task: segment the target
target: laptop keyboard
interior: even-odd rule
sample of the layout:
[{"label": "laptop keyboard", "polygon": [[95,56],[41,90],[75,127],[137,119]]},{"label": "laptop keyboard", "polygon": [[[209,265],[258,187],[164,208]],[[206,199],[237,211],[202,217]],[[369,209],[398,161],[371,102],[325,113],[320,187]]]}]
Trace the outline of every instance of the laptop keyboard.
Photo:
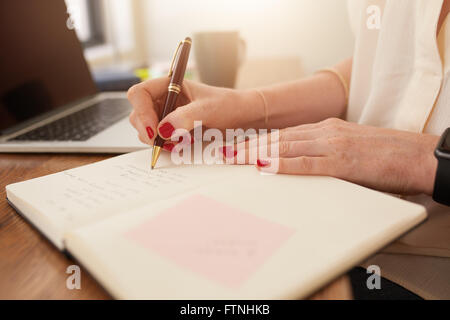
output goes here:
[{"label": "laptop keyboard", "polygon": [[127,116],[130,112],[129,102],[125,99],[107,99],[74,113],[43,126],[11,139],[10,141],[86,141],[98,133],[104,130]]}]

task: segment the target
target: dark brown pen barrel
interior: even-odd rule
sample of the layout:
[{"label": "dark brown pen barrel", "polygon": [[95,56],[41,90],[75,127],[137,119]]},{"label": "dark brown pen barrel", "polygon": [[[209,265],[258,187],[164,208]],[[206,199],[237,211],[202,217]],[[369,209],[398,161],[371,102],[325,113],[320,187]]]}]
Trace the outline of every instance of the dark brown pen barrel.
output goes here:
[{"label": "dark brown pen barrel", "polygon": [[[185,74],[189,57],[191,46],[192,41],[190,38],[186,38],[183,42],[175,58],[175,66],[168,89],[168,93],[164,107],[163,112],[160,116],[160,120],[163,119],[175,109],[178,96],[181,93],[183,81]],[[166,141],[158,135],[155,141],[154,146],[162,147]]]},{"label": "dark brown pen barrel", "polygon": [[191,46],[192,41],[190,38],[186,38],[183,42],[183,43],[180,50],[177,55],[176,60],[177,61],[178,61],[177,65],[178,67],[173,70],[173,73],[171,79],[171,83],[177,84],[181,87],[183,83],[183,81],[185,74],[189,57]]},{"label": "dark brown pen barrel", "polygon": [[165,142],[165,140],[164,140],[158,135],[155,140],[154,145],[156,147],[163,147],[163,146]]},{"label": "dark brown pen barrel", "polygon": [[[171,91],[169,91],[167,96],[164,108],[164,111],[169,110],[171,111],[167,113],[167,114],[163,113],[161,120],[174,109],[177,99],[179,95],[178,93]],[[165,141],[164,139],[163,139],[158,135],[155,141],[154,145],[160,147],[162,147]]]}]

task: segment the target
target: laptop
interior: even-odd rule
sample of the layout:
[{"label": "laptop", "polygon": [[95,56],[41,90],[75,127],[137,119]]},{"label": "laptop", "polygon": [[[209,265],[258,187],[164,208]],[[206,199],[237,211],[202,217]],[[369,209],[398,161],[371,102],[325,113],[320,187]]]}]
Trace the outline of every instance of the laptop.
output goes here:
[{"label": "laptop", "polygon": [[109,93],[100,93],[95,84],[84,56],[82,47],[75,31],[70,29],[67,24],[68,16],[65,1],[40,0],[26,1],[0,1],[0,4],[0,105],[0,152],[91,153],[125,153],[145,148],[127,119],[132,109],[125,92]]}]

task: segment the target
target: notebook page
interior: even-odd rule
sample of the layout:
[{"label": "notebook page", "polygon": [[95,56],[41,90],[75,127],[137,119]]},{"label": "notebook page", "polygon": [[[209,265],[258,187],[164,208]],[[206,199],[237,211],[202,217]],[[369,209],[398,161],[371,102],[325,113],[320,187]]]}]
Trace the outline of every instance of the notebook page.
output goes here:
[{"label": "notebook page", "polygon": [[255,170],[242,170],[237,179],[225,179],[149,206],[143,206],[133,211],[76,230],[66,235],[67,248],[114,297],[122,299],[221,299],[295,299],[305,297],[380,249],[426,218],[425,208],[396,198],[339,180],[325,177],[273,176],[262,176]]},{"label": "notebook page", "polygon": [[161,200],[208,183],[213,180],[217,179],[233,170],[232,166],[176,166],[170,161],[170,157],[167,153],[163,153],[158,163],[158,169],[150,170],[149,166],[151,151],[145,150],[113,158],[86,166],[43,177],[7,186],[8,198],[20,209],[21,204],[26,205],[25,210],[21,210],[26,216],[30,211],[39,212],[41,223],[49,224],[61,235],[68,231],[119,213],[125,213],[134,208],[157,201]]}]

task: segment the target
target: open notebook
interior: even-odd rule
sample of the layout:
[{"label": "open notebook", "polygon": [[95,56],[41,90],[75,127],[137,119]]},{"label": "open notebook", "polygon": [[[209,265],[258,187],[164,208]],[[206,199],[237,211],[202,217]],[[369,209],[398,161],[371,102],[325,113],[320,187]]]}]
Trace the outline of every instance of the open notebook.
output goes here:
[{"label": "open notebook", "polygon": [[304,298],[394,240],[426,218],[426,212],[423,207],[340,180],[326,177],[308,177],[277,175],[261,175],[251,166],[174,166],[166,153],[161,157],[156,170],[149,172],[150,151],[146,150],[121,156],[86,166],[7,186],[7,197],[11,204],[61,250],[68,250],[115,298],[130,299],[282,299]]}]

